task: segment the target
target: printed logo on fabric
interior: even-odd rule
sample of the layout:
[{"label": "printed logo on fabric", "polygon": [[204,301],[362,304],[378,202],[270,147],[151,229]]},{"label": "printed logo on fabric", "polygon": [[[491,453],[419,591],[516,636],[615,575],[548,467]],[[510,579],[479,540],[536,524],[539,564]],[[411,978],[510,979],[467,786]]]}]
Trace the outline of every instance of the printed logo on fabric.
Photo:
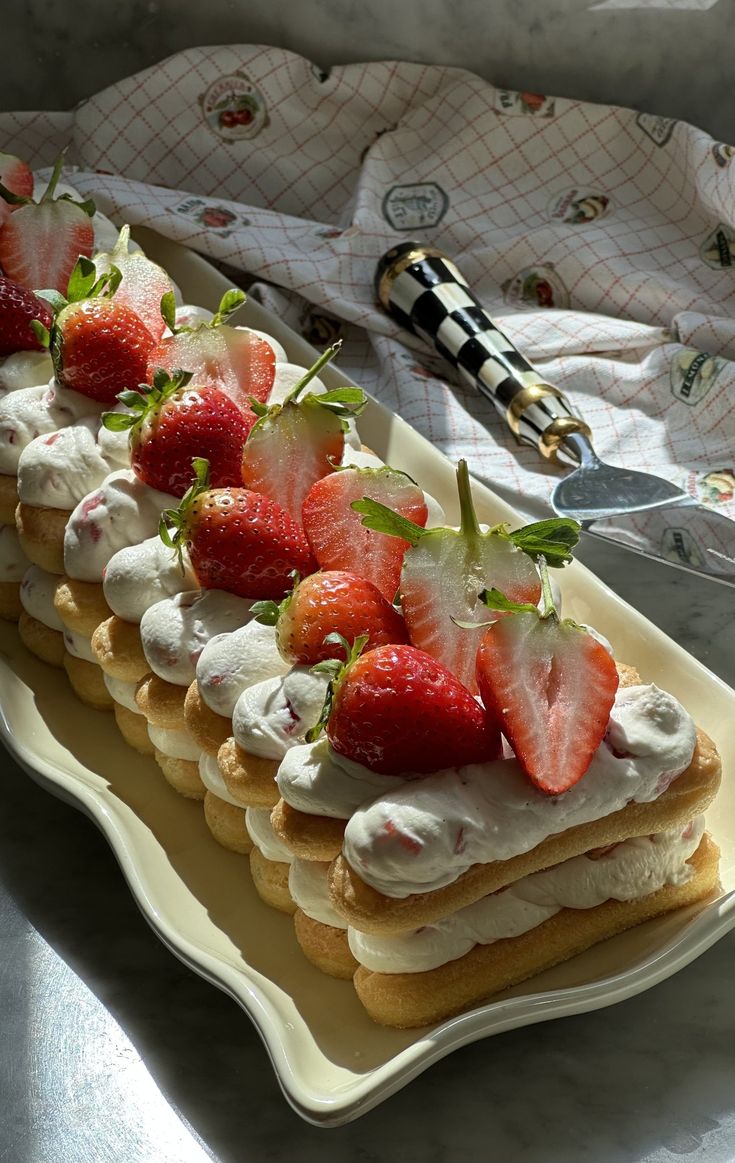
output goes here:
[{"label": "printed logo on fabric", "polygon": [[664,146],[670,139],[677,121],[672,119],[652,114],[639,113],[636,118],[636,124],[659,147]]},{"label": "printed logo on fabric", "polygon": [[687,474],[685,486],[692,496],[703,504],[713,506],[729,502],[735,499],[735,469],[731,467],[714,469],[706,473],[697,473],[692,471]]},{"label": "printed logo on fabric", "polygon": [[715,269],[735,266],[735,231],[726,224],[720,223],[713,232],[709,234],[702,244],[699,251],[700,256],[707,265]]},{"label": "printed logo on fabric", "polygon": [[550,220],[563,222],[576,225],[590,222],[601,217],[606,214],[610,207],[610,198],[598,192],[574,187],[570,187],[555,195],[549,203],[547,210]]},{"label": "printed logo on fabric", "polygon": [[251,226],[251,220],[246,217],[238,215],[227,207],[217,204],[208,202],[201,198],[192,197],[179,204],[174,210],[178,213],[191,218],[205,228],[218,231],[222,237],[229,237],[239,226]]},{"label": "printed logo on fabric", "polygon": [[662,543],[662,553],[665,558],[674,562],[679,562],[696,567],[704,566],[704,557],[699,547],[687,530],[673,527],[664,532]]},{"label": "printed logo on fabric", "polygon": [[209,128],[218,136],[227,141],[235,141],[255,137],[268,122],[266,105],[260,92],[244,73],[237,72],[214,81],[199,99],[204,119]]},{"label": "printed logo on fabric", "polygon": [[409,230],[436,227],[445,215],[449,205],[449,199],[445,192],[436,182],[396,185],[385,194],[382,204],[382,212],[385,219],[394,230]]},{"label": "printed logo on fabric", "polygon": [[523,304],[539,307],[568,308],[570,299],[569,293],[552,264],[548,264],[523,269],[513,278],[503,283],[504,300],[507,304],[517,306]]},{"label": "printed logo on fabric", "polygon": [[504,89],[496,90],[494,107],[497,112],[514,115],[529,115],[539,117],[553,117],[555,113],[555,99],[544,95],[523,91],[522,92]]},{"label": "printed logo on fabric", "polygon": [[687,348],[676,353],[671,363],[670,372],[670,385],[672,393],[676,398],[688,405],[694,406],[701,402],[710,391],[725,365],[726,360]]},{"label": "printed logo on fabric", "polygon": [[712,147],[712,154],[717,165],[722,168],[727,167],[735,153],[735,147],[719,142],[715,142]]}]

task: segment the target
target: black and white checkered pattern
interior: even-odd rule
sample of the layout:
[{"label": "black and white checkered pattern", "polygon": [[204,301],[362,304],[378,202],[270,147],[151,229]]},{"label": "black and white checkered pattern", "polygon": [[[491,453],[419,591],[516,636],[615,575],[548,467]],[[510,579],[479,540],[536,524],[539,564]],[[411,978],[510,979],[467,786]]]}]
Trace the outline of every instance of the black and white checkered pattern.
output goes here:
[{"label": "black and white checkered pattern", "polygon": [[[388,307],[392,314],[403,326],[417,334],[435,347],[438,353],[456,367],[467,382],[490,399],[505,419],[512,400],[523,388],[545,382],[543,378],[521,354],[494,323],[452,262],[442,257],[427,257],[417,260],[400,273],[391,284]],[[550,396],[527,408],[520,419],[519,439],[537,446],[539,437],[555,418],[573,416],[566,400]],[[397,248],[384,258],[380,269],[385,269],[386,260],[399,253]]]}]

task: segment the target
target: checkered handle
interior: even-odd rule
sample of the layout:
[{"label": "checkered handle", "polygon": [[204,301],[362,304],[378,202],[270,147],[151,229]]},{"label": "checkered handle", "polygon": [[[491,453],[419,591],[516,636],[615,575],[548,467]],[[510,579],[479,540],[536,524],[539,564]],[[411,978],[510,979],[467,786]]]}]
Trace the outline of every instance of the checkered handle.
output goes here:
[{"label": "checkered handle", "polygon": [[554,456],[566,435],[574,431],[582,431],[589,436],[589,429],[574,413],[560,390],[547,383],[494,323],[455,265],[439,251],[415,242],[406,242],[389,250],[379,262],[376,274],[376,290],[381,304],[402,325],[433,345],[440,354],[458,369],[464,379],[492,401],[520,441],[534,445],[546,456]]}]

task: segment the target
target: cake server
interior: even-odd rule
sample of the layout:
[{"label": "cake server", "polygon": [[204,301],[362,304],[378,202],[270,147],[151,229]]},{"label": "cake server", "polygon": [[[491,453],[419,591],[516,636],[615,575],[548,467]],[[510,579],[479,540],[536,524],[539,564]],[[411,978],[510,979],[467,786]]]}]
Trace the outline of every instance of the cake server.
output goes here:
[{"label": "cake server", "polygon": [[561,390],[545,381],[494,322],[453,262],[434,248],[411,240],[393,247],[379,261],[374,279],[379,303],[404,327],[429,343],[458,370],[464,380],[494,403],[519,442],[530,444],[561,468],[575,466],[555,487],[550,501],[557,514],[578,520],[586,533],[610,540],[638,553],[735,586],[735,522],[707,508],[674,484],[652,474],[605,464],[594,452],[590,427],[576,414]]}]

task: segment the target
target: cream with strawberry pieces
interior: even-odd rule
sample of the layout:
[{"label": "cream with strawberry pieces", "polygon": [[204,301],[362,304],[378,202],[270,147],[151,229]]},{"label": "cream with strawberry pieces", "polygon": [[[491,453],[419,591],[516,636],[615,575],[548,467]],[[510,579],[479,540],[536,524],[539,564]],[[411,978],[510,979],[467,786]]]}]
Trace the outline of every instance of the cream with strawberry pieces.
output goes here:
[{"label": "cream with strawberry pieces", "polygon": [[0,525],[0,618],[10,621],[17,621],[23,608],[20,599],[20,584],[30,564],[20,545],[15,525]]}]

